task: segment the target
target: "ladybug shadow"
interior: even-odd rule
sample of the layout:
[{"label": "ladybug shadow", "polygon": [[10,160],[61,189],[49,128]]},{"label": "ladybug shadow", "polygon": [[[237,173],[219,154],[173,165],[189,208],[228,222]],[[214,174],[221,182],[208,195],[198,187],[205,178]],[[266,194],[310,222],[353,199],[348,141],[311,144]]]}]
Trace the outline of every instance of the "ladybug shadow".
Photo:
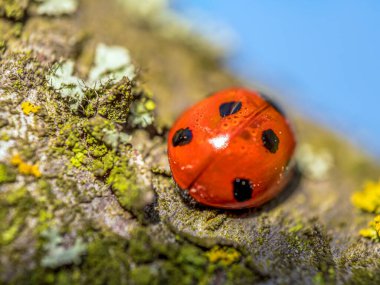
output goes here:
[{"label": "ladybug shadow", "polygon": [[225,213],[231,218],[246,218],[256,216],[258,216],[263,213],[267,213],[271,211],[283,203],[291,197],[298,189],[303,176],[301,170],[296,163],[293,168],[291,176],[288,183],[284,187],[283,191],[282,191],[274,198],[261,206],[253,208],[237,209],[217,209],[207,206],[201,204],[196,201],[185,191],[178,189],[178,193],[179,193],[182,199],[189,208],[199,211],[216,211],[220,213]]}]

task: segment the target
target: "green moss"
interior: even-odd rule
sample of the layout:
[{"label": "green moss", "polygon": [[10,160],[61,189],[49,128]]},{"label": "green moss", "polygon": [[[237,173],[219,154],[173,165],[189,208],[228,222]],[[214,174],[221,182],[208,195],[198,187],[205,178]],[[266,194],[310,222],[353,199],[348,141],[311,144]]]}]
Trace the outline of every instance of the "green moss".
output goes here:
[{"label": "green moss", "polygon": [[12,102],[8,102],[13,105],[16,109],[20,107],[18,105],[22,99],[24,99],[25,95],[29,93],[31,89],[39,90],[45,86],[45,78],[41,74],[46,71],[46,66],[43,66],[37,59],[33,57],[31,51],[25,48],[22,52],[9,52],[9,57],[13,59],[2,63],[2,68],[9,71],[8,77],[9,81],[4,89],[7,92],[11,92],[16,96]]},{"label": "green moss", "polygon": [[144,263],[154,261],[157,257],[159,253],[156,248],[146,230],[142,228],[137,228],[132,234],[130,244],[127,253],[132,258],[134,262],[139,263]]},{"label": "green moss", "polygon": [[[24,225],[29,214],[30,209],[36,204],[34,199],[30,195],[25,187],[21,187],[10,191],[0,193],[0,218],[4,222],[0,224],[0,245],[4,245],[8,244],[14,240],[19,235],[21,230]],[[14,209],[11,213],[10,208]]]},{"label": "green moss", "polygon": [[226,276],[226,280],[225,285],[253,284],[260,279],[260,276],[255,275],[255,274],[252,270],[241,264],[233,264],[228,268]]},{"label": "green moss", "polygon": [[82,152],[78,152],[70,159],[70,163],[75,167],[80,168],[84,162],[85,158],[86,158],[86,154]]},{"label": "green moss", "polygon": [[290,228],[289,227],[289,232],[291,233],[295,233],[303,229],[304,226],[302,222],[301,221],[297,221],[295,225]]},{"label": "green moss", "polygon": [[169,170],[167,170],[157,166],[152,166],[151,171],[153,174],[160,175],[168,177],[169,177],[173,176],[171,175],[171,171]]},{"label": "green moss", "polygon": [[0,54],[4,52],[6,49],[6,41],[5,40],[1,40],[0,38]]},{"label": "green moss", "polygon": [[10,183],[15,181],[16,179],[16,172],[14,169],[3,163],[0,163],[0,185],[4,183]]},{"label": "green moss", "polygon": [[82,266],[82,277],[86,282],[84,283],[89,284],[99,285],[106,284],[114,285],[121,284],[127,284],[129,268],[129,257],[126,253],[127,242],[124,240],[114,235],[105,235],[101,234],[99,235],[95,235],[95,239],[88,245],[86,258]]},{"label": "green moss", "polygon": [[[63,145],[67,147],[71,166],[90,171],[97,177],[104,179],[108,185],[110,185],[121,206],[142,218],[145,214],[140,210],[147,204],[146,197],[146,188],[138,185],[136,173],[136,169],[130,165],[128,150],[130,147],[127,142],[128,140],[123,132],[119,130],[117,125],[113,122],[100,116],[95,116],[89,120],[83,119],[66,122],[60,132],[61,137],[57,141],[57,147]],[[120,153],[124,154],[120,158]]]},{"label": "green moss", "polygon": [[122,207],[129,210],[141,206],[141,200],[143,194],[140,189],[136,182],[136,173],[132,170],[127,161],[119,161],[116,166],[113,167],[107,180],[107,184],[111,185],[113,191]]},{"label": "green moss", "polygon": [[115,161],[116,163],[117,158],[114,153],[110,151],[111,152],[107,152],[107,154],[100,159],[94,160],[92,163],[92,167],[91,171],[93,172],[95,176],[99,177],[103,177],[113,168]]},{"label": "green moss", "polygon": [[5,17],[14,20],[21,20],[24,18],[29,1],[30,0],[0,0],[0,17]]},{"label": "green moss", "polygon": [[89,147],[89,152],[92,157],[98,158],[103,156],[107,154],[108,150],[106,146],[103,144],[99,144],[101,145],[93,145]]},{"label": "green moss", "polygon": [[23,224],[23,220],[20,218],[18,217],[13,220],[11,225],[9,225],[9,227],[1,233],[0,240],[0,244],[8,244],[12,242],[17,236]]},{"label": "green moss", "polygon": [[375,270],[367,270],[369,269],[365,267],[361,267],[359,268],[355,268],[352,270],[352,274],[351,278],[344,284],[351,285],[375,285],[380,284],[380,269],[378,268]]},{"label": "green moss", "polygon": [[199,248],[192,245],[183,245],[179,250],[178,254],[175,260],[177,263],[185,273],[198,279],[200,279],[204,273],[205,267],[207,264],[207,260],[203,254],[203,251]]},{"label": "green moss", "polygon": [[[22,23],[14,23],[10,21],[3,19],[0,18],[0,53],[4,52],[5,51],[7,46],[7,42],[12,39],[20,36],[22,28]],[[0,6],[0,10],[1,12],[1,8]]]},{"label": "green moss", "polygon": [[137,285],[150,285],[159,284],[159,283],[157,279],[158,272],[154,269],[156,268],[146,265],[141,265],[132,269],[130,275],[131,283]]},{"label": "green moss", "polygon": [[131,103],[133,99],[132,91],[133,83],[125,77],[114,85],[109,84],[102,87],[101,90],[96,91],[96,94],[91,94],[92,90],[88,90],[85,95],[89,98],[93,98],[85,108],[85,115],[92,118],[96,113],[114,122],[125,123],[127,119],[129,112],[129,108]]}]

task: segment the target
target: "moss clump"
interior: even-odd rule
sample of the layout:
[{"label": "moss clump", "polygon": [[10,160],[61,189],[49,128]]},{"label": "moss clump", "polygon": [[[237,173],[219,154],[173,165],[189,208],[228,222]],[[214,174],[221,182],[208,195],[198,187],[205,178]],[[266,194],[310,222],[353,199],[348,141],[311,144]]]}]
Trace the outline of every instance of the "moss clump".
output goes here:
[{"label": "moss clump", "polygon": [[134,215],[140,219],[144,219],[144,210],[145,206],[151,203],[153,199],[153,195],[152,191],[149,186],[143,185],[143,182],[139,182],[138,173],[134,167],[129,164],[129,157],[118,157],[113,166],[106,181],[107,184],[110,185],[112,190],[121,206],[127,210],[132,212]]},{"label": "moss clump", "polygon": [[[24,225],[29,214],[30,208],[36,204],[34,200],[29,193],[25,187],[21,187],[10,191],[0,193],[0,217],[3,222],[0,226],[0,245],[6,245],[10,243],[15,239],[16,239]],[[13,209],[12,213],[9,209]]]},{"label": "moss clump", "polygon": [[139,285],[147,285],[154,284],[152,285],[158,284],[156,285],[160,284],[158,280],[157,281],[158,274],[157,270],[153,267],[148,265],[141,265],[132,269],[130,275],[130,279],[132,283],[132,284]]},{"label": "moss clump", "polygon": [[117,159],[114,152],[108,152],[100,159],[94,160],[92,164],[92,168],[91,170],[95,176],[100,177],[105,177],[110,171],[113,167]]},{"label": "moss clump", "polygon": [[351,200],[354,206],[364,211],[374,213],[380,214],[380,181],[378,182],[369,181],[364,184],[362,191],[356,192],[352,195]]},{"label": "moss clump", "polygon": [[7,44],[8,41],[13,38],[19,37],[21,33],[22,27],[23,25],[20,23],[14,23],[10,21],[3,19],[0,18],[0,53],[4,52],[6,50]]},{"label": "moss clump", "polygon": [[133,84],[127,77],[123,77],[120,81],[115,84],[110,84],[108,83],[100,87],[99,90],[89,89],[86,90],[85,95],[89,101],[84,109],[84,113],[87,117],[91,117],[97,114],[114,122],[121,123],[126,123],[129,112],[129,108],[133,98],[132,90]]},{"label": "moss clump", "polygon": [[72,152],[70,154],[69,152],[71,165],[78,168],[82,168],[96,172],[96,176],[102,176],[112,168],[115,154],[113,147],[118,146],[121,141],[120,136],[118,136],[115,125],[111,122],[100,117],[96,117],[88,121],[84,120],[76,120],[66,123],[59,133],[63,136],[56,141],[58,147],[65,146]]},{"label": "moss clump", "polygon": [[351,278],[344,284],[351,285],[375,285],[380,284],[380,268],[378,267],[374,270],[368,270],[367,266],[364,266],[359,268],[355,268],[352,270],[352,274]]},{"label": "moss clump", "polygon": [[3,17],[18,21],[23,19],[25,15],[29,2],[29,0],[0,0],[0,17]]},{"label": "moss clump", "polygon": [[139,183],[136,170],[129,160],[131,156],[130,151],[129,136],[123,132],[117,124],[100,116],[95,116],[89,120],[87,119],[79,119],[68,122],[63,126],[60,132],[61,136],[57,141],[57,147],[67,147],[71,166],[92,172],[97,177],[105,180],[106,184],[110,185],[121,206],[139,216],[143,217],[143,211],[141,211],[147,204],[151,202],[152,194],[150,189]]},{"label": "moss clump", "polygon": [[148,233],[145,229],[141,228],[136,228],[132,234],[130,243],[127,252],[130,257],[137,263],[144,263],[151,262],[155,260],[159,254],[157,244],[153,244],[151,239]]},{"label": "moss clump", "polygon": [[6,94],[12,93],[13,100],[6,101],[10,106],[12,105],[16,108],[25,95],[30,93],[30,90],[39,90],[43,89],[45,93],[46,91],[44,88],[46,80],[42,75],[46,70],[46,66],[43,66],[33,55],[31,49],[24,49],[21,53],[20,51],[14,52],[9,52],[6,60],[0,58],[0,65],[3,70],[7,70],[7,79],[2,87]]},{"label": "moss clump", "polygon": [[[81,234],[83,239],[87,241],[87,253],[83,258],[81,264],[74,264],[70,266],[60,266],[55,269],[44,267],[39,263],[30,273],[28,278],[35,284],[68,284],[64,282],[72,284],[92,284],[96,285],[107,284],[208,284],[220,273],[214,264],[210,264],[204,254],[204,250],[182,240],[177,241],[181,244],[169,243],[146,228],[140,227],[133,231],[129,239],[125,240],[109,232],[103,231],[99,232],[90,227],[83,230]],[[232,280],[243,280],[241,274],[249,269],[243,265],[235,268],[228,278]],[[244,280],[250,281],[252,274],[248,274]],[[23,280],[17,280],[20,284]]]},{"label": "moss clump", "polygon": [[11,168],[7,165],[3,163],[0,163],[0,185],[4,183],[10,183],[15,181],[16,179],[16,172]]},{"label": "moss clump", "polygon": [[82,277],[86,282],[84,283],[97,285],[106,284],[127,284],[130,260],[129,256],[126,253],[127,243],[128,242],[114,235],[102,234],[94,235],[93,241],[88,244],[86,257],[82,266]]},{"label": "moss clump", "polygon": [[[161,239],[153,236],[155,235],[150,233],[144,228],[138,228],[132,233],[129,246],[126,254],[131,257],[133,262],[139,265],[149,265],[147,268],[136,271],[131,275],[131,279],[143,282],[147,281],[141,276],[137,276],[141,273],[152,270],[152,268],[157,268],[150,273],[149,276],[155,276],[157,284],[178,284],[179,281],[182,284],[194,284],[199,283],[203,280],[208,278],[213,271],[213,267],[209,268],[208,260],[204,254],[204,250],[186,242],[180,242],[183,244],[174,244],[162,243]],[[155,266],[150,266],[155,264]]]},{"label": "moss clump", "polygon": [[255,274],[253,270],[241,264],[233,264],[229,267],[228,267],[225,285],[253,284],[260,279],[260,276]]}]

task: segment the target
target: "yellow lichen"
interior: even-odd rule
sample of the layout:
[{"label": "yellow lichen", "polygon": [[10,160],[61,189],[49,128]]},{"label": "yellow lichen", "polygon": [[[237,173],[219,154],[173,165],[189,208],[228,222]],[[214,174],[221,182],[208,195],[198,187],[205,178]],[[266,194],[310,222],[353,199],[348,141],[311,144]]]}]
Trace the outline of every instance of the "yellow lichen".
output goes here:
[{"label": "yellow lichen", "polygon": [[38,112],[41,108],[40,106],[35,105],[28,101],[25,101],[21,103],[21,107],[24,114],[27,115],[31,114],[32,113],[34,114]]},{"label": "yellow lichen", "polygon": [[19,155],[20,154],[17,154],[13,155],[10,161],[12,165],[13,165],[17,166],[23,162],[23,161]]},{"label": "yellow lichen", "polygon": [[151,111],[153,111],[156,107],[156,105],[154,101],[152,100],[147,100],[144,105],[146,109],[146,110]]},{"label": "yellow lichen", "polygon": [[354,206],[364,211],[374,213],[380,214],[380,181],[378,182],[368,181],[370,182],[365,183],[364,187],[363,188],[360,192],[357,192],[352,195],[351,200]]},{"label": "yellow lichen", "polygon": [[205,253],[206,256],[211,263],[218,263],[224,266],[227,266],[238,261],[240,259],[241,255],[237,250],[231,247],[226,247],[214,246],[212,249]]},{"label": "yellow lichen", "polygon": [[27,175],[32,175],[38,178],[42,176],[41,172],[40,172],[38,164],[31,164],[27,163],[21,158],[19,154],[16,154],[12,156],[10,161],[12,165],[14,165],[18,167],[18,171],[20,174]]},{"label": "yellow lichen", "polygon": [[366,238],[368,238],[379,241],[380,239],[380,215],[378,215],[371,221],[370,221],[367,228],[360,230],[360,235]]}]

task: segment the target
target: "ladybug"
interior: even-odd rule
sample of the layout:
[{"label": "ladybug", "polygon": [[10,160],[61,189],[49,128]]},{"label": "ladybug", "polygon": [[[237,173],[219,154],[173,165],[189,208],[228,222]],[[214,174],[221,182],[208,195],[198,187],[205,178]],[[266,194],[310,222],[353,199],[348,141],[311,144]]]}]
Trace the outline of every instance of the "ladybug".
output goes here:
[{"label": "ladybug", "polygon": [[232,88],[225,90],[219,91],[190,108],[176,121],[169,133],[168,140],[168,158],[173,177],[179,188],[186,191],[199,203],[210,206],[227,209],[239,209],[259,206],[272,198],[282,190],[288,181],[290,176],[289,165],[296,143],[293,132],[282,111],[274,104],[258,92],[240,88]]}]

